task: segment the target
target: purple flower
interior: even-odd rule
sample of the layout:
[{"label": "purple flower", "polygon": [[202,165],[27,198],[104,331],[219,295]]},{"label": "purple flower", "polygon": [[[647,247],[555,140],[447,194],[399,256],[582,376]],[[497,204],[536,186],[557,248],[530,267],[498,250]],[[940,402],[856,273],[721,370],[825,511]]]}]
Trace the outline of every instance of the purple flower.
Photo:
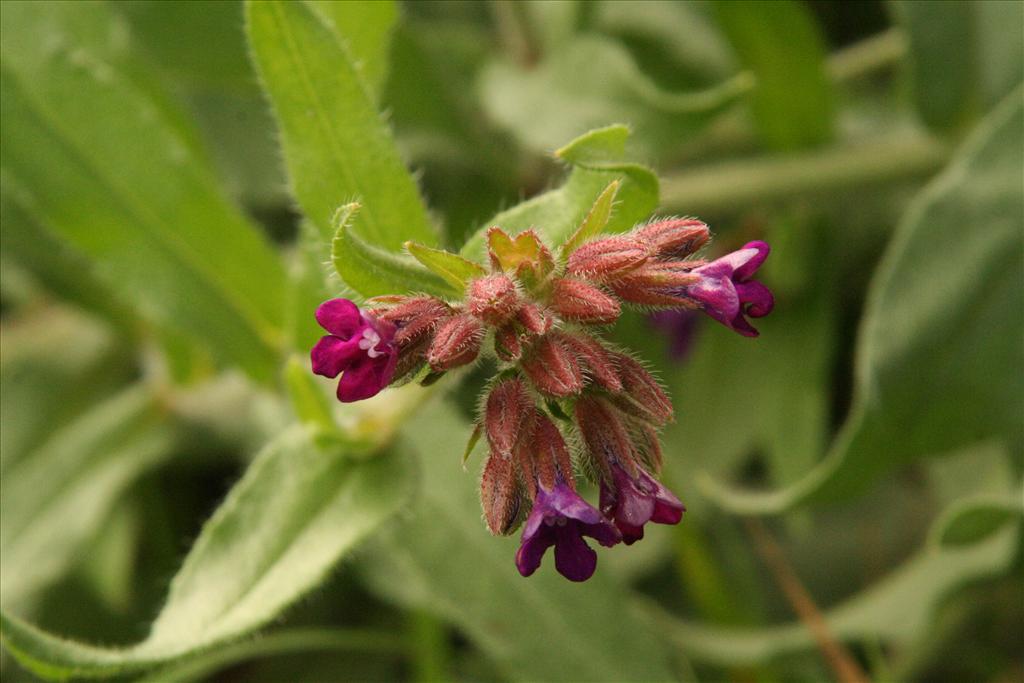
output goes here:
[{"label": "purple flower", "polygon": [[674,494],[663,486],[645,471],[641,470],[637,479],[632,478],[619,464],[612,464],[613,487],[602,481],[600,493],[600,506],[603,513],[612,519],[621,533],[623,540],[628,546],[644,537],[643,525],[649,521],[664,524],[677,524],[681,519],[685,507]]},{"label": "purple flower", "polygon": [[329,300],[320,305],[315,314],[319,324],[330,333],[320,339],[311,351],[312,368],[314,373],[331,378],[343,373],[337,389],[337,396],[340,402],[353,402],[372,397],[389,384],[394,374],[398,352],[393,340],[395,329],[390,323],[377,320],[365,314],[350,300],[337,298]]},{"label": "purple flower", "polygon": [[749,279],[769,255],[770,246],[761,240],[748,243],[742,248],[696,269],[691,272],[702,277],[698,283],[686,287],[685,294],[700,303],[705,313],[744,336],[755,337],[759,332],[746,320],[745,315],[754,318],[762,317],[770,313],[774,305],[774,299],[767,287],[760,282]]},{"label": "purple flower", "polygon": [[516,556],[517,569],[524,576],[530,576],[540,565],[542,558],[548,547],[555,545],[555,565],[559,573],[573,581],[584,581],[591,577],[595,570],[597,561],[596,552],[584,541],[583,536],[590,536],[606,547],[612,546],[622,540],[618,530],[596,509],[590,505],[565,483],[559,481],[550,492],[539,486],[532,510],[525,525],[520,546]]}]

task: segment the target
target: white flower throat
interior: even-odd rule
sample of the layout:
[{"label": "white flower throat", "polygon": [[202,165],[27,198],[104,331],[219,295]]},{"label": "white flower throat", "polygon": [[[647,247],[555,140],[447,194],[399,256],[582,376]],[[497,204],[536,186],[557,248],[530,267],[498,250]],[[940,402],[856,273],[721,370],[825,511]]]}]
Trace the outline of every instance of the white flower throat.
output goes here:
[{"label": "white flower throat", "polygon": [[366,351],[368,356],[373,359],[384,354],[376,349],[377,346],[380,342],[380,337],[378,333],[371,328],[368,327],[363,330],[362,337],[357,344],[359,348]]}]

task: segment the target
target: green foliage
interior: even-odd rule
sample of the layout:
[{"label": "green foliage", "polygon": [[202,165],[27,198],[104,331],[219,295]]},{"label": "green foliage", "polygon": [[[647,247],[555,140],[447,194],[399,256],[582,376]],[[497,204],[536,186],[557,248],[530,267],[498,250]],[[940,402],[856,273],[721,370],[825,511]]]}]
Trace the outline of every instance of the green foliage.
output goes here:
[{"label": "green foliage", "polygon": [[[1020,605],[1024,388],[1024,164],[1021,2],[891,2],[891,18],[867,4],[624,1],[493,3],[134,0],[116,3],[3,2],[0,56],[0,608],[4,681],[47,679],[236,680],[825,680],[835,677],[814,636],[760,560],[751,535],[767,527],[834,636],[876,680],[1003,680],[1018,669]],[[515,571],[516,538],[491,537],[480,519],[478,471],[486,448],[474,400],[494,370],[494,358],[353,404],[334,401],[335,382],[310,373],[308,351],[322,333],[313,312],[327,298],[427,293],[455,301],[482,270],[486,232],[496,224],[513,237],[532,227],[563,259],[584,241],[672,212],[700,217],[716,232],[705,259],[764,238],[773,252],[758,275],[775,293],[776,307],[750,341],[702,316],[682,358],[667,353],[672,337],[636,311],[607,331],[613,344],[648,360],[672,397],[677,420],[663,429],[664,480],[688,506],[680,526],[649,528],[640,544],[600,550],[597,575],[572,585],[554,573],[551,555],[529,579]],[[498,250],[512,262],[537,246],[524,239]],[[737,515],[775,514],[765,525],[747,525]]]}]

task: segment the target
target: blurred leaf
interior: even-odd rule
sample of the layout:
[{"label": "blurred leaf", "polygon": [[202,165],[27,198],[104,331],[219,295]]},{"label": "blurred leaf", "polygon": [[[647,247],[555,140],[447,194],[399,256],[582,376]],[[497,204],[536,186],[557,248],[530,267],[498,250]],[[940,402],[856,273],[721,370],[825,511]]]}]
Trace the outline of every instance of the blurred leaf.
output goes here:
[{"label": "blurred leaf", "polygon": [[664,155],[695,135],[751,87],[747,76],[736,77],[704,90],[688,92],[667,92],[639,71],[628,52],[615,41],[595,35],[583,35],[575,38],[528,71],[504,62],[493,63],[482,72],[480,83],[482,101],[490,118],[513,132],[522,143],[538,151],[547,152],[590,129],[618,122],[627,123],[636,133],[635,141],[645,154]]},{"label": "blurred leaf", "polygon": [[910,48],[907,57],[914,103],[919,114],[927,125],[940,129],[950,129],[966,123],[974,116],[999,102],[1016,88],[1024,76],[1024,61],[1020,58],[1024,47],[1024,34],[1016,28],[1024,24],[1024,5],[1018,2],[970,2],[966,0],[891,0],[895,16],[906,32]]},{"label": "blurred leaf", "polygon": [[857,350],[854,407],[826,459],[791,487],[767,494],[726,490],[704,478],[705,491],[728,509],[750,513],[778,512],[805,502],[831,501],[858,493],[884,472],[916,457],[945,454],[967,444],[993,438],[1015,445],[1024,441],[1024,351],[1019,343],[1024,334],[1024,291],[1018,286],[1024,276],[1021,249],[1024,197],[1021,193],[1024,144],[1021,128],[1022,98],[1019,90],[985,120],[944,173],[924,189],[907,211],[874,277],[862,321]]},{"label": "blurred leaf", "polygon": [[948,546],[962,546],[969,545],[999,529],[1012,519],[1024,515],[1024,485],[1015,491],[999,494],[983,494],[959,501],[948,508],[934,526],[930,539],[933,544]]},{"label": "blurred leaf", "polygon": [[402,294],[413,291],[431,294],[444,298],[456,296],[460,293],[447,282],[404,254],[400,255],[374,246],[360,239],[351,228],[356,218],[364,210],[360,204],[354,203],[339,207],[331,221],[335,231],[332,244],[332,262],[336,271],[346,285],[365,297]]},{"label": "blurred leaf", "polygon": [[3,514],[0,518],[0,571],[3,575],[1,600],[6,608],[23,602],[64,572],[82,552],[82,548],[99,530],[120,494],[141,474],[170,455],[173,443],[169,429],[159,423],[159,413],[151,393],[142,386],[125,391],[93,408],[53,435],[9,470],[0,481]]},{"label": "blurred leaf", "polygon": [[617,206],[604,230],[610,232],[623,232],[650,215],[658,204],[658,179],[648,168],[638,164],[608,159],[619,148],[626,129],[622,126],[611,126],[590,132],[562,147],[559,153],[569,158],[588,161],[573,162],[567,179],[561,187],[532,198],[498,214],[482,225],[463,247],[462,255],[474,260],[483,260],[486,229],[497,224],[512,236],[533,226],[554,245],[562,244],[582,222],[597,199],[612,181],[618,181]]},{"label": "blurred leaf", "polygon": [[[928,547],[879,582],[826,612],[824,616],[832,634],[840,640],[877,639],[907,643],[923,636],[933,622],[936,609],[951,591],[968,583],[1007,571],[1017,548],[1018,530],[1014,525],[983,541],[966,547],[950,548]],[[805,625],[798,623],[759,629],[727,629],[675,619],[652,603],[645,606],[656,623],[679,649],[694,659],[732,666],[764,662],[785,654],[811,650],[815,645],[815,640]]]},{"label": "blurred leaf", "polygon": [[301,422],[314,432],[327,435],[337,434],[338,430],[331,413],[331,407],[326,396],[315,381],[311,372],[306,363],[293,356],[286,365],[285,374],[285,382],[293,410]]},{"label": "blurred leaf", "polygon": [[278,121],[284,153],[294,193],[308,218],[318,227],[325,242],[332,237],[331,218],[337,207],[356,198],[364,205],[353,227],[357,234],[374,245],[397,252],[408,238],[431,244],[437,239],[413,180],[400,159],[387,126],[378,113],[367,86],[333,32],[311,8],[302,3],[270,1],[247,4],[247,28],[253,58]]},{"label": "blurred leaf", "polygon": [[0,431],[0,472],[4,473],[47,437],[64,425],[66,421],[109,394],[129,379],[134,369],[124,361],[124,349],[117,344],[109,329],[74,311],[51,306],[30,316],[4,317],[0,336]]},{"label": "blurred leaf", "polygon": [[120,36],[126,29],[106,5],[89,3],[58,4],[12,2],[3,12],[3,167],[31,196],[22,208],[96,261],[99,275],[158,324],[179,329],[205,341],[221,361],[236,363],[260,380],[273,377],[280,340],[283,272],[280,262],[238,211],[224,200],[194,148],[152,99],[102,56],[107,48],[88,41],[107,41],[107,33]]},{"label": "blurred leaf", "polygon": [[[413,515],[385,529],[367,557],[362,574],[379,593],[408,607],[429,610],[455,623],[514,680],[579,681],[668,680],[667,653],[661,648],[657,634],[632,617],[626,606],[627,589],[614,581],[600,559],[596,576],[582,584],[572,584],[554,572],[550,555],[533,577],[520,577],[514,563],[516,539],[491,537],[481,520],[475,475],[464,472],[458,457],[473,426],[454,415],[451,408],[439,406],[408,424],[408,443],[421,451],[419,461],[425,481]],[[599,549],[602,556],[615,550]],[[559,643],[571,643],[571,647],[553,646]]]},{"label": "blurred leaf", "polygon": [[442,278],[460,292],[464,290],[466,285],[469,280],[483,276],[487,273],[482,266],[450,252],[440,249],[435,249],[410,241],[405,246],[410,255],[425,267]]},{"label": "blurred leaf", "polygon": [[824,68],[826,54],[824,41],[809,7],[794,0],[779,0],[769,3],[752,0],[731,0],[715,2],[715,15],[743,65],[752,71],[757,80],[751,99],[755,120],[765,145],[777,149],[792,149],[825,142],[832,138],[834,123],[834,96]]},{"label": "blurred leaf", "polygon": [[396,3],[390,0],[361,0],[342,2],[330,0],[308,0],[308,4],[317,12],[335,32],[349,54],[350,59],[373,94],[379,94],[384,83],[388,67],[388,57],[391,33],[398,18],[398,9]]},{"label": "blurred leaf", "polygon": [[146,670],[186,657],[259,628],[324,579],[325,573],[347,552],[404,505],[410,492],[409,465],[396,455],[384,455],[357,463],[338,450],[319,450],[302,427],[288,429],[262,451],[205,526],[171,585],[169,596],[145,641],[127,649],[108,649],[61,639],[6,613],[2,622],[4,643],[25,667],[46,678],[99,677]]}]

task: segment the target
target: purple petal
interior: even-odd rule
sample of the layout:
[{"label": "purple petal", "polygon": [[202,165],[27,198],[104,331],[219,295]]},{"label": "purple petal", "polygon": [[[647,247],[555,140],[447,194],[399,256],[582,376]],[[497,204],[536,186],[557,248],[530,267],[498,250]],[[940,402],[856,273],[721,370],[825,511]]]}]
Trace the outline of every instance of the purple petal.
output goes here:
[{"label": "purple petal", "polygon": [[755,250],[756,252],[752,257],[746,258],[744,263],[735,268],[734,279],[738,281],[744,281],[750,278],[766,259],[770,252],[770,247],[766,242],[758,240],[747,243],[741,250],[732,253],[737,254],[748,252],[748,250]]},{"label": "purple petal", "polygon": [[622,540],[626,545],[630,545],[644,538],[644,529],[642,525],[638,526],[631,526],[624,523],[617,523],[618,528],[621,533]]},{"label": "purple petal", "polygon": [[770,290],[762,283],[757,280],[743,283],[736,284],[736,289],[742,304],[746,306],[745,311],[746,315],[756,318],[768,315],[774,307],[774,298]]},{"label": "purple petal", "polygon": [[346,403],[367,399],[379,393],[385,385],[381,380],[380,361],[389,362],[386,357],[371,359],[364,356],[351,363],[345,371],[338,385],[337,394],[339,401]]},{"label": "purple petal", "polygon": [[740,312],[740,299],[733,282],[727,278],[704,278],[699,282],[686,288],[686,295],[701,303],[706,313],[727,325]]},{"label": "purple petal", "polygon": [[[540,565],[543,556],[547,549],[556,542],[555,532],[550,526],[543,524],[543,515],[538,515],[539,524],[534,524],[534,533],[529,534],[524,530],[523,539],[516,555],[516,566],[521,575],[525,577],[532,575]],[[530,521],[534,520],[533,513],[531,513]]]},{"label": "purple petal", "polygon": [[599,511],[588,503],[576,492],[565,484],[557,484],[552,492],[548,493],[541,489],[538,493],[538,502],[543,498],[543,504],[550,510],[564,517],[588,524],[596,524],[604,519]]},{"label": "purple petal", "polygon": [[742,313],[739,313],[730,321],[723,323],[725,324],[736,332],[747,337],[755,337],[759,336],[759,331],[750,324],[743,315]]},{"label": "purple petal", "polygon": [[621,539],[621,535],[616,527],[606,519],[602,519],[601,521],[595,524],[586,524],[580,523],[579,526],[583,534],[592,537],[603,546],[607,547],[611,547],[617,544]]},{"label": "purple petal", "polygon": [[557,539],[555,547],[555,562],[556,568],[560,573],[571,581],[580,582],[589,579],[593,574],[596,568],[597,559],[596,552],[586,544],[576,524],[569,522],[564,525],[555,527],[555,534]]},{"label": "purple petal", "polygon": [[364,353],[359,347],[357,339],[344,340],[332,335],[328,335],[321,338],[310,352],[312,370],[316,374],[331,378],[335,377],[347,367],[353,360]]},{"label": "purple petal", "polygon": [[339,298],[326,301],[319,306],[315,315],[319,324],[330,333],[344,339],[348,339],[354,336],[365,324],[359,308],[350,300]]}]

